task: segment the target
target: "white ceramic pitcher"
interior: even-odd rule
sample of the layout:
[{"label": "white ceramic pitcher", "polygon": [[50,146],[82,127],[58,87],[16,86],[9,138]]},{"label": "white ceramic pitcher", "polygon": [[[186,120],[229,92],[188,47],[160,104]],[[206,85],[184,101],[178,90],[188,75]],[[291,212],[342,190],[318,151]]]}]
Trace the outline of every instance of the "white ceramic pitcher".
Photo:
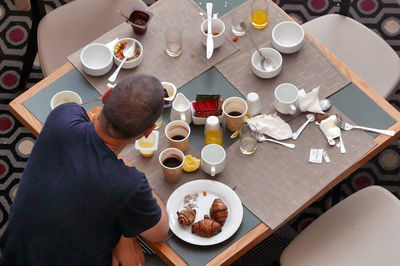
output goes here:
[{"label": "white ceramic pitcher", "polygon": [[171,121],[176,120],[182,120],[189,124],[191,123],[191,114],[190,101],[181,93],[177,93],[175,100],[173,101],[170,115],[170,119]]}]

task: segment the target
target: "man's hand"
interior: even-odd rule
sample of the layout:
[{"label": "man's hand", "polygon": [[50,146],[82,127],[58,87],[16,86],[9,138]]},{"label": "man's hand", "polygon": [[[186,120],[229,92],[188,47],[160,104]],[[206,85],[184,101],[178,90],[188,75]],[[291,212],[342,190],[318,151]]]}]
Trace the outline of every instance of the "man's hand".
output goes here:
[{"label": "man's hand", "polygon": [[138,241],[135,237],[133,238],[128,238],[121,235],[120,241],[114,249],[112,253],[112,266],[118,266],[120,262],[121,266],[133,266],[144,265],[145,259],[142,249]]},{"label": "man's hand", "polygon": [[90,120],[90,121],[94,122],[93,121],[97,120],[97,119],[100,114],[102,110],[102,107],[98,106],[93,107],[90,111],[87,112],[87,113]]}]

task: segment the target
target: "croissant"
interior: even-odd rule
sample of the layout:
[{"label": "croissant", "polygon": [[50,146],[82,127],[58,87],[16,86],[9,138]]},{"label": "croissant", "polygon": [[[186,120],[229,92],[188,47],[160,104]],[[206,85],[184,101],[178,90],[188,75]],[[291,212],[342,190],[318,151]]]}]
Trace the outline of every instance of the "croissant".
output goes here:
[{"label": "croissant", "polygon": [[186,226],[190,225],[194,222],[196,215],[196,210],[192,209],[187,209],[189,210],[183,210],[179,212],[177,212],[178,218],[178,222],[183,225],[187,225]]},{"label": "croissant", "polygon": [[221,199],[217,198],[213,201],[211,208],[210,209],[210,214],[211,218],[218,222],[222,227],[227,219],[228,213],[227,207]]},{"label": "croissant", "polygon": [[192,233],[197,234],[200,236],[205,237],[211,237],[221,232],[221,225],[216,221],[212,219],[207,215],[204,215],[204,219],[192,225]]}]

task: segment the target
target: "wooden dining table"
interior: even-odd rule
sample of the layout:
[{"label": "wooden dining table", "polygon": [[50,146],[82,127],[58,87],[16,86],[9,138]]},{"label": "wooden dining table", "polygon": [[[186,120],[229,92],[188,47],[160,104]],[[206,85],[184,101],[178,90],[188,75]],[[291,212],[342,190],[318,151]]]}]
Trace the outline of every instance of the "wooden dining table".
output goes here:
[{"label": "wooden dining table", "polygon": [[[214,256],[204,264],[209,265],[224,265],[232,263],[269,236],[275,231],[335,186],[397,139],[400,137],[400,113],[350,69],[334,55],[310,35],[306,33],[307,35],[323,52],[351,81],[357,88],[357,93],[362,96],[354,106],[350,106],[348,103],[342,104],[340,99],[347,96],[331,96],[335,106],[343,106],[342,111],[347,115],[360,108],[366,113],[361,115],[367,116],[376,109],[384,116],[390,120],[388,128],[395,131],[395,136],[377,135],[373,135],[376,145],[367,152],[364,156],[341,173],[331,182],[326,184],[318,193],[311,197],[278,226],[273,229],[266,224],[260,221],[253,227],[232,243],[224,247]],[[70,74],[74,69],[74,65],[67,61],[64,65],[13,100],[9,106],[11,113],[35,136],[39,135],[44,123],[27,108],[26,103],[36,95],[56,82]],[[163,243],[148,243],[154,250],[167,264],[174,265],[180,265],[195,264],[195,262],[183,258],[183,254],[176,250],[167,241]],[[373,103],[375,109],[371,110],[364,110],[362,105]],[[222,10],[224,7],[221,1],[214,0],[214,5]],[[380,117],[371,115],[372,124],[380,121]],[[246,1],[238,1],[237,5]]]}]

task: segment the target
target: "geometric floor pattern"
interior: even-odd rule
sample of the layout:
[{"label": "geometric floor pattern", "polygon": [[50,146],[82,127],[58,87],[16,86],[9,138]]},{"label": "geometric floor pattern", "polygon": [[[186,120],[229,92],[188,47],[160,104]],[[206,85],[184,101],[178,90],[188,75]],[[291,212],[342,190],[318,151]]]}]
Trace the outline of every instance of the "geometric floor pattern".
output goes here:
[{"label": "geometric floor pattern", "polygon": [[[8,103],[21,93],[17,88],[28,36],[31,24],[30,11],[16,11],[13,0],[0,0],[0,236],[3,232],[5,224],[7,223],[9,211],[15,195],[19,181],[35,141],[34,137],[11,114],[8,109]],[[400,198],[400,140],[392,145],[364,165],[342,183],[342,198],[346,197],[355,191],[368,185],[375,184],[384,186]],[[353,0],[351,5],[350,16],[372,29],[390,44],[400,56],[400,0]],[[279,5],[290,15],[302,23],[328,13],[336,13],[339,9],[337,0],[309,0],[305,1],[293,0],[276,0],[275,2]],[[303,229],[330,206],[330,196],[326,195],[317,201],[292,220],[290,224],[298,232]],[[43,78],[39,63],[36,61],[27,84],[28,88]],[[51,10],[70,1],[58,0],[45,1],[46,10]],[[400,111],[400,89],[388,101]]]}]

